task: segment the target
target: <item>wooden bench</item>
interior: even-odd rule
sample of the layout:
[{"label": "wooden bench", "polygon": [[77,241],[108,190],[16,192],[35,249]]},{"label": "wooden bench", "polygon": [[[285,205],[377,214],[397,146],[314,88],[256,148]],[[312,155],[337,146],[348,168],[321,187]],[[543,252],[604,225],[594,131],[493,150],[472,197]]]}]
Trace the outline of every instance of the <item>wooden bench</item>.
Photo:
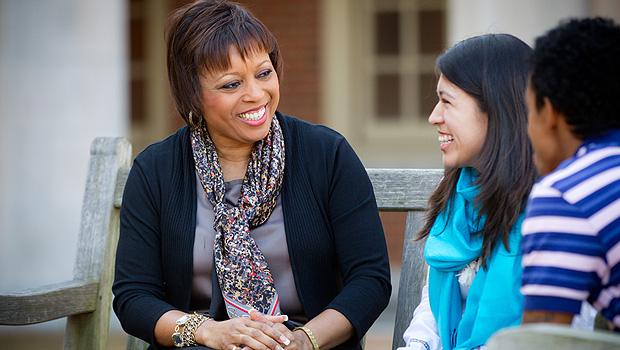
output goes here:
[{"label": "wooden bench", "polygon": [[[92,143],[83,205],[74,276],[73,280],[49,286],[45,286],[0,296],[0,325],[24,325],[45,322],[67,316],[64,349],[106,349],[112,296],[111,289],[114,270],[114,260],[119,230],[119,211],[124,187],[131,161],[131,146],[125,138],[97,138]],[[443,170],[405,169],[368,169],[380,210],[407,212],[399,294],[394,332],[393,348],[403,345],[402,334],[408,325],[413,311],[419,302],[425,279],[426,266],[422,254],[422,244],[410,240],[421,226],[427,199],[443,174]],[[127,345],[128,350],[145,349],[146,343],[130,335]]]},{"label": "wooden bench", "polygon": [[125,138],[96,138],[92,143],[82,210],[73,280],[22,291],[10,294],[0,295],[0,325],[29,325],[67,317],[67,321],[63,349],[74,349],[105,350],[107,342],[112,296],[111,287],[113,280],[115,255],[119,229],[119,206],[113,204],[124,184],[124,179],[118,179],[118,173],[130,167],[131,155],[131,145]]},{"label": "wooden bench", "polygon": [[[131,144],[124,138],[97,138],[92,143],[86,183],[73,279],[68,281],[9,294],[0,295],[0,325],[23,325],[34,324],[67,317],[64,345],[64,349],[86,349],[101,350],[106,349],[112,298],[111,287],[113,279],[115,254],[119,230],[119,211],[124,187],[131,161]],[[426,264],[423,257],[423,243],[411,241],[423,223],[427,199],[443,175],[443,169],[368,169],[369,176],[373,184],[379,210],[406,212],[405,234],[392,349],[405,345],[401,335],[409,324],[413,311],[419,302],[426,275]],[[606,331],[586,332],[559,326],[539,324],[512,328],[498,332],[488,341],[489,350],[532,349],[605,349],[620,348],[620,336]],[[129,335],[127,345],[128,350],[144,350],[148,344]]]}]

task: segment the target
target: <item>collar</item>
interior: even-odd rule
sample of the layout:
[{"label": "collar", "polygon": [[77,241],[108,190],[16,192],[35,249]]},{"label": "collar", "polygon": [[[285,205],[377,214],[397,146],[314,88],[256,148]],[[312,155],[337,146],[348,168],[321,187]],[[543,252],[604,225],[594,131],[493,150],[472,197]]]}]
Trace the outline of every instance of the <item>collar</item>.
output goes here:
[{"label": "collar", "polygon": [[578,149],[575,154],[575,156],[579,157],[584,155],[594,150],[612,145],[616,145],[620,146],[620,129],[614,129],[607,132],[601,136],[586,139]]}]

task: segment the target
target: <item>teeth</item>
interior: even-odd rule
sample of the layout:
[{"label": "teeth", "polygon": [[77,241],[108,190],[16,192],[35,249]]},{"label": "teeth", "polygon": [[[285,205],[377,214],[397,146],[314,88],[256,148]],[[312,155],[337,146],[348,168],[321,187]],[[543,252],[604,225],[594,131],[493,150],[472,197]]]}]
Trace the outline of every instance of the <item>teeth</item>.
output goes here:
[{"label": "teeth", "polygon": [[442,144],[446,144],[451,142],[453,141],[453,137],[448,135],[439,135],[438,137],[438,141]]},{"label": "teeth", "polygon": [[239,118],[240,117],[245,120],[255,121],[258,120],[264,115],[265,111],[265,107],[263,107],[257,111],[251,113],[239,114]]}]

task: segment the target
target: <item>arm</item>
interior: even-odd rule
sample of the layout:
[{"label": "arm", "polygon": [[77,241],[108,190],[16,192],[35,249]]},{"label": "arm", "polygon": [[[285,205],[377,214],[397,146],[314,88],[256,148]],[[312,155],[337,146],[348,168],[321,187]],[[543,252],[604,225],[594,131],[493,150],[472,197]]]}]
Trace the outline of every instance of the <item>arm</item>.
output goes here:
[{"label": "arm", "polygon": [[567,324],[571,324],[574,315],[569,313],[552,312],[540,311],[524,311],[522,320],[522,324],[531,323],[546,323]]},{"label": "arm", "polygon": [[342,139],[338,146],[332,169],[327,172],[331,175],[329,186],[329,216],[334,238],[334,245],[337,261],[343,284],[343,288],[327,307],[342,313],[353,325],[355,338],[360,340],[388,304],[391,291],[389,265],[386,242],[372,186],[364,167],[346,140]]},{"label": "arm", "polygon": [[[172,346],[172,336],[178,319],[184,315],[181,298],[169,296],[174,293],[183,293],[187,290],[179,276],[191,270],[191,258],[186,256],[188,252],[178,248],[172,249],[177,254],[169,255],[162,253],[167,232],[179,226],[167,229],[161,225],[162,207],[160,201],[165,201],[166,196],[161,194],[160,177],[154,175],[153,170],[143,170],[141,159],[135,162],[127,181],[121,212],[121,232],[118,248],[114,289],[115,295],[114,304],[115,310],[125,330],[156,346]],[[219,322],[211,321],[201,325],[196,333],[196,340],[216,349],[229,349],[234,345],[251,344],[260,349],[277,349],[278,343],[273,339],[279,339],[280,333],[260,323],[241,318]],[[178,237],[194,229],[191,220],[172,220],[176,222],[183,222],[183,229],[174,232]],[[165,264],[174,266],[177,272],[174,276],[164,277]],[[182,264],[189,263],[189,267]]]},{"label": "arm", "polygon": [[[589,225],[574,226],[575,220],[580,220],[583,215],[581,209],[565,200],[562,193],[543,181],[533,187],[527,207],[525,219],[522,226],[523,242],[523,275],[521,291],[525,297],[524,312],[521,323],[530,323],[543,322],[548,323],[571,324],[574,314],[579,314],[583,303],[591,292],[587,289],[602,283],[598,272],[605,270],[604,259],[592,252],[605,251],[592,248],[598,246],[597,229]],[[574,232],[562,232],[561,228],[575,227]]]},{"label": "arm", "polygon": [[[333,309],[327,309],[304,325],[313,333],[319,349],[331,349],[341,344],[353,336],[355,333],[352,323],[341,313]],[[309,338],[305,332],[301,330],[291,332],[297,345],[294,349],[303,349],[312,350],[313,346]],[[288,346],[286,349],[290,349]]]},{"label": "arm", "polygon": [[408,350],[412,349],[427,350],[441,349],[441,341],[438,332],[436,322],[431,310],[428,295],[428,287],[424,285],[422,292],[422,298],[419,305],[416,308],[413,314],[413,317],[409,326],[403,334],[403,338],[405,341],[405,347],[398,348],[398,350]]},{"label": "arm", "polygon": [[124,193],[120,216],[120,233],[116,257],[113,306],[114,310],[126,332],[144,340],[150,343],[154,343],[153,333],[156,321],[167,311],[175,309],[173,305],[164,300],[165,288],[161,255],[161,243],[158,207],[160,195],[159,186],[153,183],[153,176],[148,176],[152,171],[144,170],[140,160],[136,159],[128,177]]},{"label": "arm", "polygon": [[[327,309],[307,323],[305,327],[309,329],[320,349],[330,349],[335,347],[344,342],[354,335],[354,328],[345,316],[333,309]],[[286,346],[286,350],[313,350],[313,344],[309,337],[304,331],[300,330],[291,331],[272,317],[266,317],[257,312],[252,312],[250,316],[251,320],[260,322],[281,331],[284,338],[282,343]],[[285,341],[290,339],[290,342]]]},{"label": "arm", "polygon": [[319,341],[331,344],[331,337],[324,337],[321,329],[336,330],[323,318],[325,310],[333,310],[346,318],[355,331],[346,340],[346,348],[360,340],[387,305],[391,290],[386,243],[371,184],[365,169],[351,148],[341,136],[323,127],[301,125],[301,130],[290,129],[289,137],[297,142],[290,142],[287,157],[288,177],[285,181],[283,196],[283,205],[291,262],[300,299],[311,322],[307,324]]}]

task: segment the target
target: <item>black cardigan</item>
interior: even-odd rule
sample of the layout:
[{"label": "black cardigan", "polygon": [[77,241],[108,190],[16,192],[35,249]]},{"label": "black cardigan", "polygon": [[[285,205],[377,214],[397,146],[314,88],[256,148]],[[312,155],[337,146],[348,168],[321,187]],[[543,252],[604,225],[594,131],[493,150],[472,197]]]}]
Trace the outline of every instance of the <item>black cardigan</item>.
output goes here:
[{"label": "black cardigan", "polygon": [[[276,112],[282,127],[286,149],[285,172],[281,196],[288,249],[298,295],[308,318],[312,319],[328,307],[344,314],[355,328],[356,336],[335,349],[360,349],[359,341],[388,304],[391,288],[387,249],[371,183],[362,164],[344,137],[327,127],[314,125]],[[166,312],[173,309],[189,312],[193,271],[193,249],[197,205],[194,163],[187,126],[167,138],[148,147],[136,157],[127,181],[121,211],[120,236],[117,253],[114,286],[114,310],[126,332],[155,345],[154,330],[157,320]]]}]

